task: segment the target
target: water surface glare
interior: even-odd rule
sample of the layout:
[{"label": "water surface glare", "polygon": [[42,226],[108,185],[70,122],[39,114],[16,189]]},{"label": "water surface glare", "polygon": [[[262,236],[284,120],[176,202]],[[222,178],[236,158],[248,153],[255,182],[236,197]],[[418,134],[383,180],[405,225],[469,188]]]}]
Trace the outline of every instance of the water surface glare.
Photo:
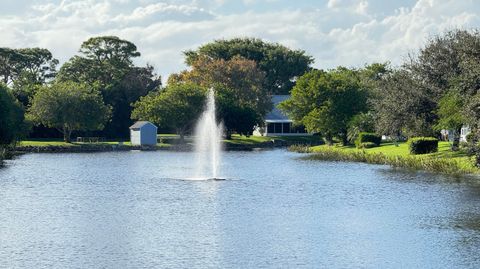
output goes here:
[{"label": "water surface glare", "polygon": [[195,176],[195,154],[186,152],[122,152],[71,154],[27,154],[7,163],[0,171],[0,268],[480,268],[480,185],[467,180],[457,183],[455,179],[429,174],[394,171],[386,167],[353,163],[320,162],[300,160],[299,155],[282,150],[251,152],[225,152],[221,165],[223,181],[206,181],[184,180]]}]

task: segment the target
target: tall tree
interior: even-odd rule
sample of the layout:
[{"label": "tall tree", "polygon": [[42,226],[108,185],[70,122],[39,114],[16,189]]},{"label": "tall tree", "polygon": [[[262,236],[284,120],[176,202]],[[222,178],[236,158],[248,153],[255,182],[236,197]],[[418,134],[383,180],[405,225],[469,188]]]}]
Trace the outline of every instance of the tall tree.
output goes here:
[{"label": "tall tree", "polygon": [[24,48],[20,49],[0,48],[0,76],[4,83],[12,86],[13,93],[24,106],[29,106],[29,101],[38,87],[48,81],[54,78],[58,61],[54,58],[49,50],[41,48]]},{"label": "tall tree", "polygon": [[106,126],[102,133],[106,136],[111,137],[124,137],[128,136],[128,127],[133,123],[130,117],[132,110],[131,103],[136,102],[140,97],[145,95],[161,86],[161,80],[159,76],[154,73],[154,68],[148,65],[145,67],[138,67],[133,64],[133,59],[140,56],[135,45],[129,41],[113,36],[102,36],[90,38],[81,45],[80,52],[81,55],[73,57],[61,67],[58,76],[58,81],[73,81],[85,83],[98,83],[103,97],[106,103],[112,107],[112,119]]},{"label": "tall tree", "polygon": [[432,126],[435,124],[436,116],[435,112],[436,104],[422,82],[414,78],[410,71],[402,69],[393,72],[382,78],[376,89],[375,96],[371,103],[375,112],[376,120],[376,128],[378,133],[389,135],[394,137],[398,137],[402,135],[411,136],[429,136],[433,135],[433,131]]},{"label": "tall tree", "polygon": [[132,113],[132,118],[138,120],[147,120],[155,123],[163,128],[168,128],[173,130],[180,135],[182,141],[187,133],[191,131],[203,108],[206,95],[206,89],[197,85],[196,84],[170,84],[165,88],[159,91],[150,93],[149,95],[142,97],[133,105],[134,109]]},{"label": "tall tree", "polygon": [[73,131],[91,131],[103,129],[110,117],[111,111],[110,107],[106,106],[103,102],[100,92],[90,85],[73,82],[58,82],[51,85],[40,88],[34,97],[28,115],[31,120],[37,124],[42,124],[48,127],[58,129],[64,136],[65,142],[71,142],[71,135]]},{"label": "tall tree", "polygon": [[263,123],[262,119],[272,106],[270,96],[261,88],[265,78],[265,73],[258,69],[255,61],[249,60],[239,56],[235,56],[229,60],[218,59],[218,60],[202,56],[192,63],[192,69],[188,71],[184,71],[169,78],[169,83],[187,82],[197,84],[207,88],[213,87],[215,90],[220,118],[223,120],[228,139],[234,132],[245,135],[251,135],[255,125],[259,125]]},{"label": "tall tree", "polygon": [[288,94],[294,85],[296,78],[302,75],[310,69],[310,65],[315,61],[302,50],[292,50],[284,46],[277,43],[270,43],[254,38],[235,38],[228,40],[217,40],[202,46],[195,50],[185,51],[187,65],[192,66],[201,57],[205,57],[213,59],[218,59],[229,60],[236,56],[240,56],[246,59],[254,61],[257,63],[259,69],[265,72],[265,79],[262,88],[270,94]]},{"label": "tall tree", "polygon": [[25,134],[27,126],[24,120],[24,112],[23,108],[19,102],[15,99],[11,92],[5,84],[0,83],[0,152],[0,156],[3,151],[2,147],[15,141]]},{"label": "tall tree", "polygon": [[313,70],[298,79],[296,86],[292,90],[292,97],[280,104],[280,108],[286,112],[295,122],[303,124],[309,132],[319,132],[326,136],[327,141],[331,143],[331,137],[335,136],[339,137],[344,145],[348,143],[347,130],[348,124],[356,114],[366,111],[367,103],[367,91],[362,88],[358,75],[356,71],[340,67],[334,70],[328,72],[321,70]]},{"label": "tall tree", "polygon": [[466,123],[466,118],[464,115],[464,111],[465,101],[459,92],[455,90],[451,90],[440,99],[437,113],[439,117],[438,123],[435,126],[437,130],[445,129],[454,131],[454,135],[453,139],[452,148],[455,151],[459,149],[460,135],[461,130],[462,126]]}]

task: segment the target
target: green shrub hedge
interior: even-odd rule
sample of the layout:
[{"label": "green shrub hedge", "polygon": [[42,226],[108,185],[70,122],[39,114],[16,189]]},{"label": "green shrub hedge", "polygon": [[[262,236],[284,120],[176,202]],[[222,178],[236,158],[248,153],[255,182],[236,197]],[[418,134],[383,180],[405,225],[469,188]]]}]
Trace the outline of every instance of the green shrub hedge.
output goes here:
[{"label": "green shrub hedge", "polygon": [[357,148],[362,148],[362,144],[367,143],[369,142],[374,144],[375,146],[379,146],[381,142],[381,136],[378,135],[374,133],[372,133],[360,132],[358,136],[356,140],[355,139],[355,144]]},{"label": "green shrub hedge", "polygon": [[408,140],[408,144],[409,148],[411,154],[425,154],[435,152],[439,151],[438,150],[438,139],[433,137],[413,137]]}]

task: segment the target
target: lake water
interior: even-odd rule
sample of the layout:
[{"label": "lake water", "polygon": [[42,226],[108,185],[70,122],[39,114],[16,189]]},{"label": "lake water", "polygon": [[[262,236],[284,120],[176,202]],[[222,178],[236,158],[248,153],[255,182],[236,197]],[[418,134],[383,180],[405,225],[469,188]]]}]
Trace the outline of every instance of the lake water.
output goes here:
[{"label": "lake water", "polygon": [[459,180],[432,174],[395,171],[387,167],[353,163],[307,161],[299,159],[302,155],[281,150],[252,152],[225,152],[220,173],[227,181],[197,181],[181,180],[193,176],[195,159],[191,152],[120,152],[72,154],[27,154],[7,163],[0,171],[0,268],[480,268],[480,185],[469,179]]}]

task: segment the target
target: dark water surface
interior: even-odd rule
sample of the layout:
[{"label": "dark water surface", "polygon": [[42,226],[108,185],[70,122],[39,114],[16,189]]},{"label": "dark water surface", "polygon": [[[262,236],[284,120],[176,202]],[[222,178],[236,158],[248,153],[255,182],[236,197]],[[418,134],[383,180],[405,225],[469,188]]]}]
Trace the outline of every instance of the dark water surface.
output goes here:
[{"label": "dark water surface", "polygon": [[221,175],[231,180],[221,181],[188,181],[179,179],[192,177],[194,172],[194,157],[192,153],[161,152],[120,152],[85,154],[27,154],[7,163],[0,171],[0,268],[480,268],[480,185],[470,180],[457,180],[437,175],[394,171],[387,167],[362,164],[308,161],[300,160],[298,154],[276,150],[255,152],[225,152]]}]

